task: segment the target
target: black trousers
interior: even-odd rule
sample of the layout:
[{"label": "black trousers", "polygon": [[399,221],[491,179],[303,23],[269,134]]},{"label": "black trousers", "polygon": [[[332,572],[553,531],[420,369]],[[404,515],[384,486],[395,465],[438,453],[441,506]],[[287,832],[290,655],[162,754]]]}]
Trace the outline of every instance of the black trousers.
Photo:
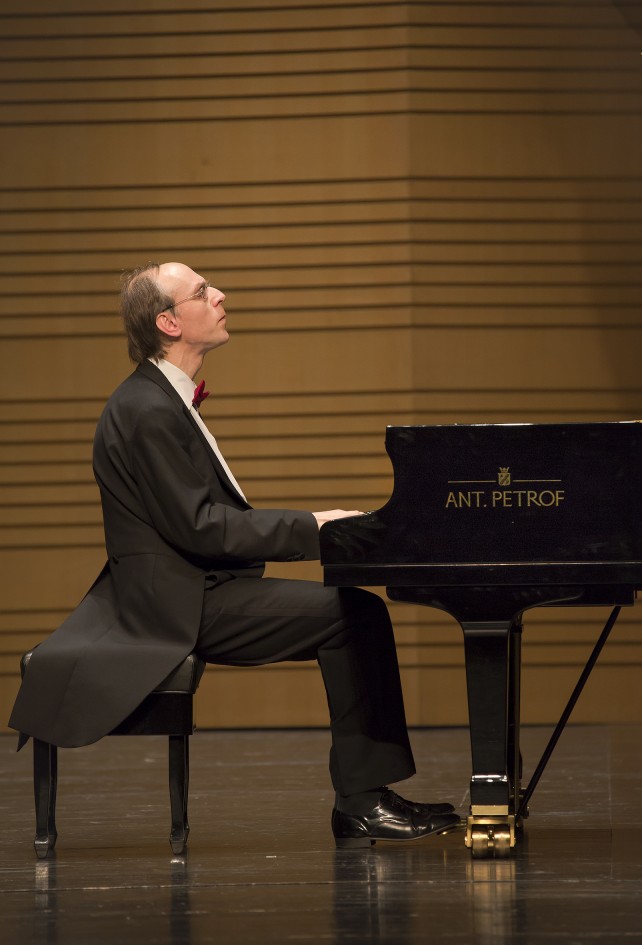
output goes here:
[{"label": "black trousers", "polygon": [[202,620],[196,650],[208,662],[239,666],[262,665],[281,661],[318,660],[328,699],[331,732],[330,773],[335,791],[349,795],[408,778],[416,771],[408,738],[395,644],[387,607],[378,596],[357,588],[330,589],[317,582],[253,577],[238,577],[206,588]]}]

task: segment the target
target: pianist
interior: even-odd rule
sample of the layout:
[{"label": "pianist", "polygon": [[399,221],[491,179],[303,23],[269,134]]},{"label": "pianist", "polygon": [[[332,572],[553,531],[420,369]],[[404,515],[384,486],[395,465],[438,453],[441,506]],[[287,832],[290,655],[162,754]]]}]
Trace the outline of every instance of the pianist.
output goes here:
[{"label": "pianist", "polygon": [[148,264],[124,276],[121,303],[129,354],[138,367],[111,395],[99,420],[94,443],[94,471],[101,495],[108,562],[85,598],[62,626],[37,648],[15,704],[10,724],[24,735],[67,747],[88,744],[108,733],[193,649],[209,662],[248,667],[284,660],[318,660],[328,697],[331,730],[330,771],[336,795],[331,825],[338,845],[367,845],[376,840],[411,840],[452,829],[460,821],[449,804],[422,804],[404,800],[386,785],[411,777],[415,770],[407,733],[395,646],[387,609],[381,598],[357,588],[335,589],[313,582],[263,577],[264,562],[315,559],[319,557],[319,528],[327,521],[359,513],[338,510],[318,512],[252,508],[200,415],[199,404],[206,395],[203,381],[196,387],[206,353],[225,345],[229,338],[224,294],[183,263]]}]

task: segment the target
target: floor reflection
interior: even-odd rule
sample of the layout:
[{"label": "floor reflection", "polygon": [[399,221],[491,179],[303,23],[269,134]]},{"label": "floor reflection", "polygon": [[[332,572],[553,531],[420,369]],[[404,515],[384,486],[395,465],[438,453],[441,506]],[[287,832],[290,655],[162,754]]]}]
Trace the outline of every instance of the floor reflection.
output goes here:
[{"label": "floor reflection", "polygon": [[517,891],[518,864],[515,859],[495,860],[473,860],[452,845],[440,850],[421,843],[410,848],[380,844],[362,853],[336,852],[334,865],[334,945],[352,941],[376,944],[404,945],[421,941],[437,930],[445,940],[467,940],[482,945],[496,945],[514,941],[518,932],[525,929],[524,903],[520,902]]},{"label": "floor reflection", "polygon": [[520,905],[517,894],[516,883],[516,863],[513,859],[490,860],[471,860],[467,864],[467,875],[469,882],[466,888],[471,901],[472,919],[476,942],[480,945],[495,945],[499,942],[508,942],[513,941],[518,930],[524,926],[519,914]]},{"label": "floor reflection", "polygon": [[57,945],[58,923],[57,863],[55,851],[52,851],[46,860],[37,860],[34,866],[34,884],[33,941],[41,942],[45,945]]},{"label": "floor reflection", "polygon": [[[55,852],[43,861],[34,855],[30,759],[17,758],[9,740],[0,762],[6,835],[0,865],[0,935],[3,945],[186,945],[309,942],[318,945],[413,945],[429,941],[455,945],[497,945],[639,941],[642,927],[642,816],[639,805],[642,771],[639,748],[642,726],[628,728],[596,727],[568,730],[559,757],[538,789],[532,813],[510,859],[473,860],[460,832],[407,845],[382,842],[367,850],[335,851],[321,799],[306,787],[325,775],[327,747],[326,733],[200,733],[194,749],[193,831],[188,855],[172,857],[166,841],[166,743],[145,744],[149,781],[140,772],[140,748],[134,740],[104,740],[99,755],[106,772],[98,794],[95,765],[89,751],[66,755],[64,788],[60,800],[60,836]],[[415,732],[414,739],[424,756],[449,759],[441,774],[444,783],[463,783],[470,767],[467,732]],[[523,741],[535,750],[548,733],[525,730]],[[236,774],[233,786],[217,787],[223,764]],[[277,769],[297,772],[276,790]],[[221,797],[230,804],[222,815]]]},{"label": "floor reflection", "polygon": [[[187,855],[171,857],[165,879],[157,874],[151,893],[153,900],[152,915],[148,914],[150,889],[140,885],[126,884],[115,898],[113,878],[100,889],[84,886],[83,891],[93,902],[93,908],[76,910],[72,904],[78,893],[78,876],[68,885],[59,882],[57,859],[54,852],[45,860],[36,861],[34,868],[34,908],[30,912],[29,929],[20,936],[21,943],[32,942],[41,945],[65,945],[69,941],[82,940],[84,928],[99,916],[101,928],[95,932],[106,933],[111,927],[116,937],[109,940],[117,942],[117,927],[125,920],[136,918],[137,906],[144,906],[146,923],[153,922],[154,938],[170,945],[189,945],[192,941],[191,921],[192,917],[190,875]],[[101,937],[92,935],[93,941],[103,941]]]},{"label": "floor reflection", "polygon": [[391,883],[393,869],[396,876],[400,875],[399,864],[380,854],[375,847],[360,853],[336,851],[334,865],[334,938],[336,945],[349,940],[368,942],[385,942],[395,937],[400,944],[407,940],[410,920],[407,910],[396,909],[397,891]]},{"label": "floor reflection", "polygon": [[169,916],[170,926],[170,945],[189,945],[192,940],[188,856],[187,852],[181,855],[174,855],[170,862],[170,889],[171,899]]}]

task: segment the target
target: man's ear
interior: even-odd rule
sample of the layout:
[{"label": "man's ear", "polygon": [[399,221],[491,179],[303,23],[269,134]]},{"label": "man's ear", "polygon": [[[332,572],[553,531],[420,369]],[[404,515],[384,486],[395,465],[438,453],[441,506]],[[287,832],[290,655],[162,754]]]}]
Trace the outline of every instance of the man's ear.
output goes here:
[{"label": "man's ear", "polygon": [[181,335],[181,329],[176,319],[171,310],[168,310],[157,315],[156,320],[157,327],[160,331],[174,339],[178,339]]}]

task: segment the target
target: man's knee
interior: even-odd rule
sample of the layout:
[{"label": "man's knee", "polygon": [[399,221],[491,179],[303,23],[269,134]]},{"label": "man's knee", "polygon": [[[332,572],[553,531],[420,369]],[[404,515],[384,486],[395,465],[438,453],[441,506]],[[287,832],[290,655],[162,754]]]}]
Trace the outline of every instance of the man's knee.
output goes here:
[{"label": "man's knee", "polygon": [[397,664],[396,644],[386,602],[376,594],[359,588],[341,588],[342,619],[334,634],[323,643],[316,654],[323,671],[328,659],[335,660],[334,654],[340,650],[348,656],[345,666],[360,667],[359,672],[370,677],[377,676],[380,672],[389,673]]}]

